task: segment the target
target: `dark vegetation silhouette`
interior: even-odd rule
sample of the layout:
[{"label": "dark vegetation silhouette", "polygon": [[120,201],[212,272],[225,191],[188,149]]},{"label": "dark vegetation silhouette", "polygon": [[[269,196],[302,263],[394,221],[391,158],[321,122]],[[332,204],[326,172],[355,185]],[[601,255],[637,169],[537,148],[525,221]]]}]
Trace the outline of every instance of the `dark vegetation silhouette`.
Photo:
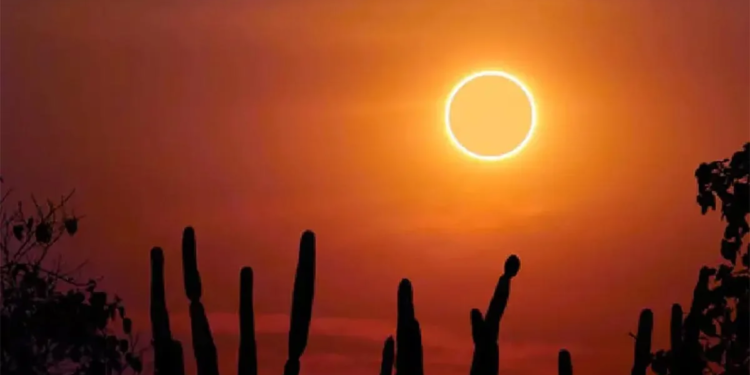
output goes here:
[{"label": "dark vegetation silhouette", "polygon": [[[105,293],[97,291],[95,280],[82,286],[70,277],[41,268],[42,262],[19,261],[20,256],[6,256],[9,241],[32,242],[46,257],[48,247],[65,233],[76,233],[78,220],[74,217],[57,220],[55,215],[39,210],[38,218],[29,221],[23,214],[3,215],[3,328],[2,339],[3,349],[2,370],[26,374],[42,373],[64,361],[71,361],[80,367],[80,374],[104,374],[129,367],[140,372],[141,366],[132,341],[118,339],[107,331],[108,322],[119,314],[126,334],[130,334],[132,327],[119,300],[107,302]],[[749,247],[743,241],[748,231],[750,146],[748,142],[732,158],[700,165],[695,174],[698,186],[697,201],[704,215],[719,204],[726,227],[719,249],[724,262],[715,267],[704,267],[700,270],[690,306],[685,313],[679,304],[672,304],[670,326],[670,345],[668,349],[652,351],[653,314],[650,309],[641,310],[634,345],[631,375],[645,375],[650,370],[660,375],[749,375],[750,295]],[[468,315],[474,348],[469,375],[500,375],[500,353],[498,343],[501,321],[510,297],[512,279],[518,275],[521,266],[519,258],[512,254],[507,259],[485,312],[473,308]],[[422,336],[413,300],[414,289],[407,278],[398,284],[396,333],[385,340],[381,356],[380,375],[424,375]],[[314,234],[307,230],[301,237],[291,308],[288,353],[283,375],[298,375],[309,334],[314,296],[316,247]],[[193,351],[199,375],[219,375],[217,352],[201,297],[202,289],[198,266],[195,233],[190,226],[183,231],[182,258],[185,293],[189,304]],[[158,247],[151,250],[151,317],[155,367],[156,374],[181,375],[185,373],[183,345],[172,337],[165,295],[163,251]],[[258,371],[254,318],[252,267],[243,267],[240,272],[239,344],[238,375],[256,375]],[[558,375],[574,374],[572,354],[563,348],[558,354]],[[67,293],[57,291],[56,286],[61,281],[71,285]],[[24,343],[32,343],[32,349],[25,350]],[[60,209],[50,204],[50,213]]]},{"label": "dark vegetation silhouette", "polygon": [[[309,230],[302,234],[300,242],[298,264],[296,272],[293,292],[288,345],[288,357],[284,367],[284,375],[298,375],[300,371],[300,359],[307,345],[314,297],[316,247],[314,234]],[[216,349],[205,311],[200,299],[202,294],[201,280],[197,265],[197,251],[195,233],[190,226],[183,231],[182,246],[182,260],[185,292],[189,300],[192,340],[198,375],[215,375],[219,373]],[[184,371],[182,344],[172,337],[169,322],[169,315],[166,307],[163,269],[165,260],[162,249],[157,247],[151,250],[151,317],[155,356],[156,374],[183,375]],[[257,375],[258,369],[254,322],[253,289],[253,269],[245,266],[240,272],[240,336],[238,370],[238,375]]]},{"label": "dark vegetation silhouette", "polygon": [[[650,367],[656,374],[685,375],[711,374],[732,375],[748,375],[748,335],[750,331],[748,311],[750,287],[748,276],[748,248],[741,252],[743,238],[748,231],[748,171],[750,163],[750,142],[730,159],[700,165],[696,173],[698,185],[698,201],[704,214],[716,205],[716,197],[721,201],[722,216],[728,223],[721,245],[721,254],[729,262],[716,268],[703,267],[700,271],[690,308],[684,320],[682,306],[673,304],[670,328],[670,349],[652,352],[653,312],[647,308],[640,313],[635,341],[631,375],[646,375]],[[499,330],[502,317],[509,300],[511,281],[520,271],[520,260],[513,254],[507,260],[485,314],[475,307],[470,313],[474,349],[470,375],[499,375]],[[424,375],[420,324],[416,317],[412,284],[404,278],[398,286],[396,338],[389,337],[384,341],[380,375]],[[313,233],[305,232],[301,247],[293,301],[289,351],[290,358],[295,358],[293,373],[299,373],[299,359],[304,349],[294,350],[293,336],[303,334],[306,343],[311,316],[314,276],[309,278],[309,284],[302,284],[300,270],[305,269],[308,275],[314,275],[314,251],[304,252],[304,237]],[[252,316],[252,270],[246,267],[241,273],[240,318],[241,334],[239,374],[257,374],[257,363]],[[183,237],[183,257],[186,289],[190,301],[189,274],[199,286],[193,228],[187,228]],[[162,253],[157,247],[152,254],[154,285],[161,285],[161,290],[152,290],[152,305],[160,305],[166,318],[166,311],[163,306]],[[212,343],[194,344],[196,360],[204,356],[211,358],[209,370],[199,365],[199,374],[216,374],[215,349]],[[563,348],[558,354],[558,375],[573,375],[572,355]],[[193,322],[193,340],[196,340],[196,325],[201,327],[198,333],[206,340],[211,340],[204,314],[192,316]],[[305,300],[304,321],[295,323],[295,307],[298,300]],[[171,366],[165,360],[158,373],[170,373],[174,370],[182,371],[182,363]],[[293,332],[304,323],[304,332]],[[201,346],[207,348],[205,354],[198,351]],[[288,361],[284,374],[290,374]]]},{"label": "dark vegetation silhouette", "polygon": [[137,339],[132,332],[132,322],[126,315],[122,301],[116,296],[111,298],[97,287],[97,281],[92,279],[84,281],[77,276],[78,267],[66,271],[59,258],[55,259],[53,246],[66,236],[73,236],[78,230],[79,218],[66,212],[66,206],[73,194],[63,197],[57,202],[49,201],[42,205],[32,198],[33,207],[29,213],[19,201],[9,204],[10,190],[0,199],[0,242],[2,298],[0,309],[0,371],[4,374],[71,374],[80,375],[119,374],[129,369],[139,373],[141,369],[140,351],[136,349]]}]

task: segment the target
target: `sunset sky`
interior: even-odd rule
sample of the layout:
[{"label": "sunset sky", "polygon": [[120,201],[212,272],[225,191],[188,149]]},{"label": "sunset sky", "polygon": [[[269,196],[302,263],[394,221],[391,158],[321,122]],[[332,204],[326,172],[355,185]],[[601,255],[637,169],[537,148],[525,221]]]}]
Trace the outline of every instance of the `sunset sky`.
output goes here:
[{"label": "sunset sky", "polygon": [[[85,215],[80,234],[62,244],[70,265],[89,258],[86,275],[105,275],[104,287],[122,296],[138,330],[148,337],[148,251],[155,245],[165,247],[168,301],[174,329],[189,351],[188,303],[182,288],[179,241],[183,226],[195,226],[206,304],[219,350],[223,375],[236,372],[239,269],[245,264],[255,268],[257,328],[261,374],[281,373],[286,351],[288,316],[299,234],[308,227],[318,234],[318,276],[310,343],[302,363],[302,374],[377,374],[383,339],[395,331],[396,289],[401,277],[413,280],[417,315],[423,328],[426,369],[429,375],[467,374],[472,350],[469,317],[471,307],[485,308],[507,255],[519,254],[522,264],[501,329],[501,369],[512,375],[555,374],[558,349],[569,348],[578,374],[627,373],[631,367],[633,339],[639,311],[647,306],[655,311],[656,346],[665,346],[671,302],[688,303],[700,266],[719,262],[720,215],[700,216],[693,173],[698,163],[728,157],[750,138],[750,3],[746,0],[505,0],[489,1],[391,0],[101,1],[3,0],[1,13],[2,117],[1,173],[17,197],[57,197],[75,188],[74,210]],[[463,76],[486,67],[514,72],[536,95],[539,121],[534,138],[516,158],[485,164],[462,155],[445,136],[442,113],[445,96]]]}]

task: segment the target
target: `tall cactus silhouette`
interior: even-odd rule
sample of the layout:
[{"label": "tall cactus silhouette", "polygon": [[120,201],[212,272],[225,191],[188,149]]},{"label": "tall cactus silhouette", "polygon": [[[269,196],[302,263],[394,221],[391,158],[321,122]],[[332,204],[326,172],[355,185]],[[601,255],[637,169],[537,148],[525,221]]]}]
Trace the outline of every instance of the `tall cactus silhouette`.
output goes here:
[{"label": "tall cactus silhouette", "polygon": [[[298,375],[300,370],[300,359],[306,347],[309,333],[314,295],[316,250],[314,233],[305,230],[300,241],[299,256],[292,299],[292,308],[290,325],[288,357],[284,370],[284,375]],[[184,286],[189,302],[193,349],[196,362],[198,375],[219,375],[218,360],[216,349],[205,310],[201,301],[202,289],[200,276],[197,265],[197,249],[194,228],[188,227],[183,231],[182,248]],[[160,247],[151,250],[151,319],[154,344],[156,375],[184,375],[183,352],[181,344],[172,338],[165,296],[164,279],[164,255]],[[253,297],[253,270],[249,267],[243,267],[240,272],[240,338],[238,368],[238,375],[257,375],[258,368],[255,335]]]},{"label": "tall cactus silhouette", "polygon": [[302,235],[299,252],[299,258],[295,278],[292,302],[292,310],[290,316],[290,324],[288,350],[288,357],[284,369],[284,375],[298,375],[300,370],[300,359],[307,345],[314,296],[315,274],[315,238],[313,233],[308,231]]},{"label": "tall cactus silhouette", "polygon": [[184,374],[184,369],[182,363],[182,351],[181,344],[173,339],[170,328],[169,317],[166,304],[164,277],[164,256],[161,248],[156,247],[151,250],[151,296],[150,313],[156,372],[157,375],[180,375]]},{"label": "tall cactus silhouette", "polygon": [[644,309],[640,314],[634,352],[634,360],[631,375],[646,375],[649,366],[651,362],[651,341],[653,329],[653,312],[648,309]]},{"label": "tall cactus silhouette", "polygon": [[558,375],[573,375],[573,368],[571,355],[568,351],[563,349],[559,352],[558,357]]},{"label": "tall cactus silhouette", "polygon": [[478,309],[472,309],[471,314],[472,336],[474,343],[474,352],[470,375],[497,375],[499,371],[499,347],[498,343],[500,323],[505,311],[510,295],[511,279],[517,275],[520,269],[520,259],[514,255],[507,257],[504,267],[504,273],[500,276],[484,317]]},{"label": "tall cactus silhouette", "polygon": [[399,284],[397,300],[397,323],[396,344],[397,350],[395,359],[396,363],[396,375],[423,375],[423,358],[421,332],[420,326],[415,314],[415,310],[413,300],[413,291],[411,283],[408,279],[403,279]]},{"label": "tall cactus silhouette", "polygon": [[217,352],[204,306],[201,301],[202,293],[202,289],[200,276],[197,265],[197,254],[195,234],[193,228],[189,227],[183,231],[182,250],[184,286],[186,295],[190,301],[189,308],[191,325],[193,349],[196,362],[197,370],[197,375],[218,375],[218,361]]},{"label": "tall cactus silhouette", "polygon": [[[512,255],[506,260],[504,274],[500,277],[497,284],[485,316],[477,309],[471,310],[472,335],[475,347],[471,369],[471,375],[497,375],[499,367],[499,351],[498,342],[500,322],[506,308],[510,293],[510,281],[520,270],[520,261],[517,256]],[[395,375],[424,375],[423,364],[423,353],[420,326],[415,314],[412,285],[408,279],[403,279],[399,285],[397,303],[398,308],[397,327],[395,346]],[[388,375],[392,373],[394,362],[394,339],[390,337],[385,341],[382,358],[380,375]]]},{"label": "tall cactus silhouette", "polygon": [[239,356],[238,365],[238,375],[257,375],[258,370],[257,361],[257,353],[255,335],[253,297],[253,290],[254,276],[252,268],[248,267],[244,267],[241,271],[240,276],[240,305],[239,309],[240,319],[240,323],[239,327],[240,331]]},{"label": "tall cactus silhouette", "polygon": [[703,348],[700,338],[701,323],[705,322],[704,311],[712,301],[712,296],[709,289],[709,284],[712,271],[709,267],[702,267],[693,294],[693,299],[689,312],[683,321],[683,308],[678,304],[673,304],[671,312],[670,327],[670,347],[668,351],[660,350],[653,354],[651,367],[654,372],[661,375],[701,375],[707,363],[703,356]]}]

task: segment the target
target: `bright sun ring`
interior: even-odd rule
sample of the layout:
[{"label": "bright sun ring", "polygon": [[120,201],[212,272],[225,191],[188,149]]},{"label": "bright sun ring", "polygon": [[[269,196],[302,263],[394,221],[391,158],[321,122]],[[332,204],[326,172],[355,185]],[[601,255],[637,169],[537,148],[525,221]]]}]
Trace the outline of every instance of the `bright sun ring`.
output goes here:
[{"label": "bright sun ring", "polygon": [[[532,137],[533,133],[535,129],[537,120],[535,102],[531,92],[520,80],[512,75],[502,71],[487,70],[474,73],[466,77],[456,84],[450,93],[446,101],[445,110],[445,121],[446,131],[453,144],[463,152],[468,155],[474,158],[487,161],[496,161],[508,158],[517,154],[525,147]],[[512,150],[503,154],[495,155],[482,155],[471,151],[461,144],[455,136],[452,130],[450,121],[451,107],[454,98],[460,89],[469,82],[477,78],[486,76],[492,76],[504,78],[514,83],[523,91],[527,98],[531,109],[531,118],[529,130],[521,143]]]}]

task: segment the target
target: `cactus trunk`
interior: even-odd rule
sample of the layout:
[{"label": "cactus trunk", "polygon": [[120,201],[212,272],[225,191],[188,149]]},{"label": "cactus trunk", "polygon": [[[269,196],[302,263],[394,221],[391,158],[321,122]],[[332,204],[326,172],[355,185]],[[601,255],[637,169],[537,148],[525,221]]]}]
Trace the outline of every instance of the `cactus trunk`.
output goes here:
[{"label": "cactus trunk", "polygon": [[641,313],[639,318],[638,329],[634,353],[634,360],[631,375],[646,375],[646,373],[651,361],[651,339],[653,327],[653,315],[652,311],[648,309],[644,309]]},{"label": "cactus trunk", "polygon": [[311,319],[314,296],[315,274],[315,236],[312,231],[304,232],[300,241],[299,256],[294,285],[290,323],[288,350],[288,358],[284,370],[284,375],[298,375],[300,370],[300,358],[304,352],[307,344]]},{"label": "cactus trunk", "polygon": [[239,357],[238,362],[238,375],[257,375],[258,370],[254,320],[253,293],[253,270],[249,267],[244,267],[240,273],[240,305],[239,309],[240,321],[239,323],[240,329]]},{"label": "cactus trunk", "polygon": [[211,332],[209,323],[203,306],[200,300],[201,296],[201,284],[199,272],[197,266],[197,249],[194,230],[190,226],[183,231],[182,250],[184,283],[186,295],[190,301],[189,308],[190,312],[193,347],[196,363],[198,375],[218,375],[218,362],[216,349]]}]

